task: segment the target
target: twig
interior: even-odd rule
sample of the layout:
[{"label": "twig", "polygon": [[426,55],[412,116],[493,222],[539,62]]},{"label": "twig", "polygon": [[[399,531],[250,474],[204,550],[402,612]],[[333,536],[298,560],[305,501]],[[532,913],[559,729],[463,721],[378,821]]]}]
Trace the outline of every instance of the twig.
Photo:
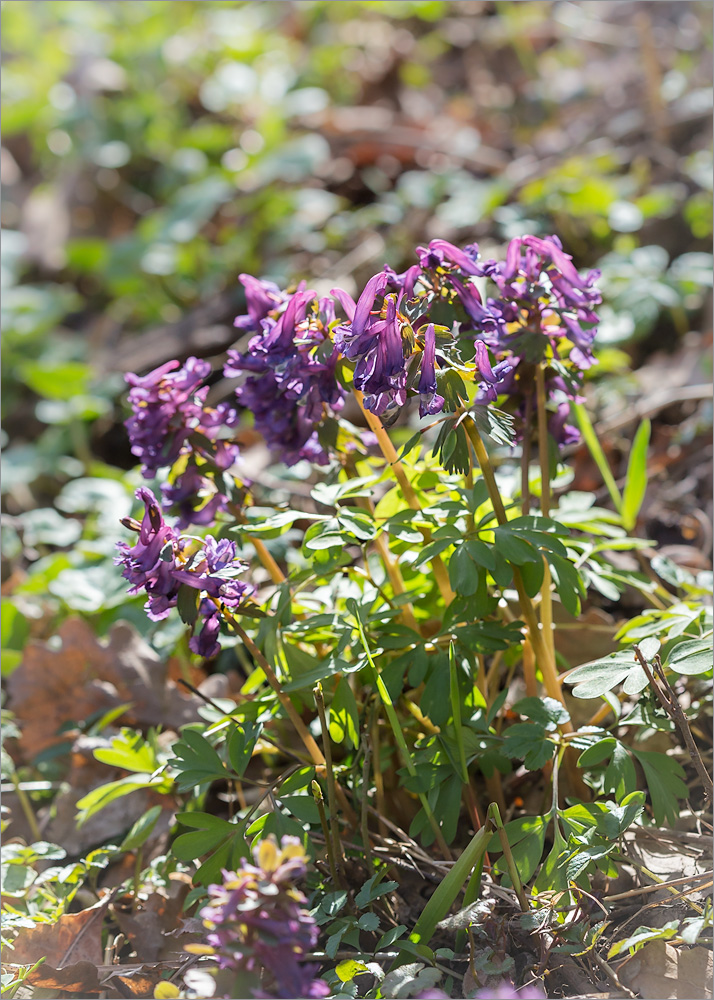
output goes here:
[{"label": "twig", "polygon": [[665,674],[659,654],[655,655],[653,659],[653,671],[651,671],[646,659],[638,646],[634,644],[634,649],[637,660],[645,673],[664,711],[679,729],[693,764],[703,784],[706,800],[711,801],[714,796],[714,784],[704,764],[691,732],[688,721],[676,695]]}]

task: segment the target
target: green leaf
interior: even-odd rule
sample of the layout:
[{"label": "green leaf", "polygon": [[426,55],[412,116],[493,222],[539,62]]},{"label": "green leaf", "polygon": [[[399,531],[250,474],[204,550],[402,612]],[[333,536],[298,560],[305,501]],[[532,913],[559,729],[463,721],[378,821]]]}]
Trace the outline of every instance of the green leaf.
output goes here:
[{"label": "green leaf", "polygon": [[678,800],[686,799],[689,793],[684,780],[686,776],[682,767],[672,758],[659,752],[638,750],[633,748],[632,752],[643,768],[650,794],[655,821],[660,827],[667,821],[674,825],[679,815]]},{"label": "green leaf", "polygon": [[618,742],[615,737],[607,737],[602,739],[581,753],[577,761],[577,766],[583,768],[593,767],[612,755],[613,750],[616,746]]},{"label": "green leaf", "polygon": [[468,547],[468,543],[464,543],[455,549],[449,560],[448,568],[450,585],[454,592],[469,597],[477,592],[479,581],[479,571],[478,567],[472,558]]},{"label": "green leaf", "polygon": [[581,577],[574,565],[568,560],[553,552],[548,552],[547,556],[555,586],[564,608],[576,618],[580,613],[580,598],[585,596],[585,589]]},{"label": "green leaf", "polygon": [[342,507],[338,509],[337,520],[344,528],[360,541],[369,541],[375,537],[376,529],[374,520],[367,511],[356,508]]},{"label": "green leaf", "polygon": [[363,909],[379,897],[398,888],[398,883],[394,881],[381,882],[385,872],[380,872],[366,881],[355,897],[355,904],[359,909]]},{"label": "green leaf", "polygon": [[542,558],[537,563],[531,562],[523,564],[520,568],[520,572],[527,595],[532,598],[538,594],[542,585],[545,573],[545,564]]},{"label": "green leaf", "polygon": [[512,706],[514,711],[540,725],[547,730],[554,730],[557,726],[570,720],[570,716],[566,708],[558,701],[549,697],[540,698],[534,697],[527,697],[520,700]]},{"label": "green leaf", "polygon": [[241,726],[234,725],[226,743],[226,747],[229,761],[234,774],[242,777],[251,759],[254,748],[262,729],[262,724],[257,724],[246,720]]},{"label": "green leaf", "polygon": [[603,786],[604,791],[614,793],[618,801],[635,790],[637,786],[637,778],[636,771],[632,757],[629,751],[620,741],[616,741],[613,751],[611,760],[604,773]]},{"label": "green leaf", "polygon": [[119,846],[119,851],[132,851],[141,847],[146,841],[152,832],[161,813],[162,809],[161,805],[157,805],[152,807],[136,821],[127,835]]},{"label": "green leaf", "polygon": [[350,959],[340,962],[335,969],[335,973],[340,981],[344,983],[353,981],[356,976],[361,973],[368,972],[368,967],[363,963]]},{"label": "green leaf", "polygon": [[152,772],[156,769],[158,762],[153,748],[143,735],[125,727],[112,741],[110,750],[101,748],[94,751],[94,756],[99,761],[126,770],[136,772]]},{"label": "green leaf", "polygon": [[712,645],[711,640],[706,641],[698,640],[687,640],[679,643],[672,648],[665,662],[664,666],[681,675],[694,675],[704,673],[712,669]]},{"label": "green leaf", "polygon": [[633,668],[633,654],[629,652],[617,652],[611,654],[607,657],[589,662],[578,667],[567,676],[567,683],[574,685],[572,694],[576,697],[585,699],[598,697],[611,690],[624,680]]},{"label": "green leaf", "polygon": [[329,730],[331,739],[338,744],[347,741],[348,745],[356,748],[359,741],[359,714],[354,694],[347,678],[343,677],[339,682],[333,699],[329,707]]},{"label": "green leaf", "polygon": [[195,832],[180,834],[172,844],[172,852],[180,861],[191,862],[208,853],[236,832],[236,826],[220,818],[207,813],[197,812],[177,814],[177,821],[184,826],[193,827]]},{"label": "green leaf", "polygon": [[180,771],[177,781],[178,791],[186,791],[198,786],[227,777],[227,772],[219,756],[207,740],[194,730],[185,729],[182,734],[182,738],[172,745],[176,757],[169,761],[173,767]]},{"label": "green leaf", "polygon": [[153,782],[151,775],[147,773],[128,776],[95,788],[77,802],[77,825],[80,826],[112,802],[136,790],[148,787],[159,782]]},{"label": "green leaf", "polygon": [[199,590],[186,584],[181,584],[178,591],[177,598],[177,608],[182,622],[187,625],[193,625],[196,621],[198,617],[199,597]]},{"label": "green leaf", "polygon": [[529,541],[522,537],[520,533],[514,532],[505,524],[495,529],[494,534],[495,543],[501,555],[512,565],[521,566],[527,563],[537,563],[542,562],[542,556]]},{"label": "green leaf", "polygon": [[608,959],[616,956],[626,949],[634,953],[647,942],[658,939],[667,940],[677,936],[679,925],[678,919],[668,922],[659,928],[652,928],[645,926],[640,927],[626,939],[617,942],[608,950]]},{"label": "green leaf", "polygon": [[546,731],[543,726],[532,723],[516,723],[508,728],[505,735],[503,751],[507,757],[518,759],[523,759],[525,767],[529,770],[539,770],[552,758],[555,746],[547,737]]},{"label": "green leaf", "polygon": [[640,425],[635,435],[629,457],[625,484],[622,497],[622,523],[627,531],[631,531],[634,527],[643,502],[647,486],[647,453],[650,439],[651,423],[649,419],[644,419]]},{"label": "green leaf", "polygon": [[[506,830],[514,862],[523,883],[528,882],[535,871],[542,858],[546,830],[549,822],[548,817],[527,817],[528,821],[527,833],[522,836],[517,836],[512,844],[507,825]],[[511,882],[505,857],[500,857],[494,866],[494,871],[501,875],[501,880],[503,884],[510,886]],[[498,851],[498,846],[493,849]]]}]

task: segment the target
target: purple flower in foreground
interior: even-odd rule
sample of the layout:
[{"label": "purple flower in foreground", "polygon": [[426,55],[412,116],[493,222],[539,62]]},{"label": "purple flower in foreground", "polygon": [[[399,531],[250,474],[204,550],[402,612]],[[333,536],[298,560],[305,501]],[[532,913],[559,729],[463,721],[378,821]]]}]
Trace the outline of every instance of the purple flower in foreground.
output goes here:
[{"label": "purple flower in foreground", "polygon": [[306,898],[295,886],[296,881],[306,874],[307,858],[298,838],[284,836],[279,847],[273,838],[263,839],[253,850],[254,864],[244,863],[236,872],[223,871],[223,883],[208,886],[209,902],[199,913],[207,930],[206,941],[213,952],[219,968],[247,973],[255,978],[254,997],[277,998],[322,998],[331,992],[323,980],[315,978],[318,966],[304,963],[304,955],[315,948],[319,931],[314,919],[305,908]]},{"label": "purple flower in foreground", "polygon": [[180,586],[185,585],[197,590],[202,631],[190,641],[191,649],[205,656],[214,656],[221,649],[217,641],[220,608],[236,609],[254,592],[251,585],[235,578],[248,567],[237,556],[235,543],[228,540],[218,541],[209,535],[200,547],[195,539],[182,536],[164,521],[158,502],[151,490],[141,487],[135,496],[145,504],[145,510],[141,524],[130,518],[123,520],[124,525],[139,534],[133,547],[122,541],[117,543],[118,555],[114,562],[123,567],[122,574],[130,583],[129,594],[136,594],[145,591],[148,599],[145,607],[148,617],[154,621],[165,619],[177,603]]}]

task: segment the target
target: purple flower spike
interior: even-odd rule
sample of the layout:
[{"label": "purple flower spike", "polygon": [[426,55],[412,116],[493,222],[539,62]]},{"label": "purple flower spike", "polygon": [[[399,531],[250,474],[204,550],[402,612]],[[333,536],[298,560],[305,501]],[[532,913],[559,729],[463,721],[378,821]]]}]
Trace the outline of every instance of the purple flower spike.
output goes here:
[{"label": "purple flower spike", "polygon": [[152,479],[159,467],[171,465],[176,461],[188,436],[199,424],[207,388],[202,388],[204,379],[210,372],[210,363],[191,356],[182,367],[177,361],[168,362],[143,377],[130,373],[124,377],[130,386],[129,399],[133,414],[125,423],[131,443],[132,453],[142,461],[142,475]]},{"label": "purple flower spike", "polygon": [[437,386],[435,368],[435,330],[433,324],[429,324],[425,332],[425,339],[424,350],[422,355],[420,379],[418,385],[418,390],[420,397],[419,413],[421,417],[439,412],[443,409],[444,398],[436,393]]},{"label": "purple flower spike", "polygon": [[114,563],[123,566],[122,574],[130,583],[129,594],[136,594],[144,590],[148,598],[145,608],[150,619],[156,621],[164,619],[177,604],[179,589],[183,584],[199,591],[200,613],[204,620],[201,635],[190,640],[191,649],[206,656],[214,656],[220,649],[217,640],[219,625],[219,606],[236,609],[255,591],[251,585],[234,578],[248,567],[237,557],[235,543],[228,540],[217,540],[208,535],[203,544],[203,548],[196,551],[196,541],[182,536],[165,522],[156,498],[151,490],[141,487],[135,496],[145,504],[145,511],[140,525],[131,519],[124,520],[126,526],[138,532],[138,542],[132,547],[124,542],[117,542],[118,555]]},{"label": "purple flower spike", "polygon": [[207,930],[206,943],[213,951],[218,967],[246,975],[254,980],[253,996],[268,998],[324,998],[330,991],[325,981],[315,978],[318,966],[304,962],[304,956],[317,944],[318,928],[314,919],[305,908],[306,898],[294,885],[306,872],[308,860],[298,838],[283,836],[280,846],[272,837],[261,841],[253,850],[253,864],[245,862],[237,871],[223,871],[223,883],[210,885],[208,889],[209,902],[199,913]]}]

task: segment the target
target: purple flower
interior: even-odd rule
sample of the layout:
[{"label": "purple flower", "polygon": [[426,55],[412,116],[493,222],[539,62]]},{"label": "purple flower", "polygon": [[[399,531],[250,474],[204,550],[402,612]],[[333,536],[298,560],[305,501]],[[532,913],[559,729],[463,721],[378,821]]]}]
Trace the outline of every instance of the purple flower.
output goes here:
[{"label": "purple flower", "polygon": [[240,274],[239,278],[245,289],[246,303],[248,315],[237,317],[234,322],[234,327],[251,332],[258,332],[261,327],[261,323],[268,315],[272,311],[284,304],[288,295],[272,282],[258,279],[248,274]]},{"label": "purple flower", "polygon": [[262,332],[250,340],[246,354],[230,349],[224,371],[227,377],[252,373],[236,391],[238,402],[253,413],[255,425],[269,446],[279,452],[286,464],[291,465],[303,458],[325,465],[330,459],[318,440],[317,430],[329,413],[339,410],[343,406],[344,393],[336,378],[336,367],[339,354],[329,338],[329,328],[335,319],[334,304],[331,299],[316,299],[315,293],[301,288],[288,300],[284,310],[279,317],[272,313],[262,321]]},{"label": "purple flower", "polygon": [[477,402],[495,402],[498,396],[497,385],[504,382],[506,376],[512,372],[514,366],[508,361],[502,361],[492,368],[486,346],[482,341],[476,341],[476,364],[484,380],[479,383],[479,392]]},{"label": "purple flower", "polygon": [[[173,484],[161,487],[165,507],[177,504],[181,528],[191,524],[210,524],[227,502],[228,497],[214,486],[212,477],[205,468],[205,458],[222,470],[228,470],[238,457],[238,446],[222,437],[225,429],[234,427],[238,417],[235,408],[224,402],[214,408],[204,405],[208,387],[202,384],[210,372],[209,362],[190,357],[183,367],[173,360],[142,377],[129,373],[126,378],[130,385],[129,400],[133,412],[126,424],[134,454],[142,460],[142,474],[147,478],[153,478],[160,467],[173,466],[181,460],[181,468]],[[202,461],[202,472],[197,465],[197,456]]]},{"label": "purple flower", "polygon": [[318,966],[304,963],[304,955],[315,948],[319,931],[314,919],[303,906],[308,901],[294,884],[307,873],[307,858],[298,838],[284,836],[279,847],[274,838],[263,839],[253,850],[254,864],[244,863],[236,872],[223,871],[223,883],[208,886],[209,902],[199,913],[207,930],[206,943],[212,949],[219,968],[247,973],[254,978],[253,996],[270,998],[325,997],[331,992],[324,981],[315,978]]},{"label": "purple flower", "polygon": [[141,524],[128,517],[123,524],[138,533],[137,543],[132,547],[121,541],[117,543],[118,555],[114,562],[123,567],[122,574],[130,583],[129,594],[147,593],[146,613],[152,621],[164,620],[177,603],[180,586],[185,585],[198,590],[200,615],[203,619],[203,632],[191,640],[191,648],[205,655],[215,655],[219,650],[217,639],[220,607],[236,609],[253,593],[253,586],[234,578],[248,567],[237,556],[235,542],[207,537],[199,548],[195,540],[179,535],[174,528],[166,524],[155,496],[148,488],[137,489],[136,497],[144,503],[145,510]]},{"label": "purple flower", "polygon": [[550,434],[560,446],[570,445],[579,443],[580,438],[580,434],[578,429],[572,425],[565,423],[570,415],[570,404],[565,401],[558,404],[555,412],[548,422],[548,429]]},{"label": "purple flower", "polygon": [[421,266],[431,271],[444,266],[455,266],[468,275],[477,275],[481,273],[480,269],[477,263],[478,257],[478,246],[474,244],[461,249],[442,239],[432,239],[427,248],[417,246],[417,253]]},{"label": "purple flower", "polygon": [[436,393],[437,386],[435,370],[435,330],[433,324],[429,324],[425,332],[425,340],[421,363],[421,372],[418,387],[420,398],[419,412],[421,417],[439,412],[443,409],[444,398]]},{"label": "purple flower", "polygon": [[131,388],[128,398],[134,414],[125,423],[130,438],[132,453],[142,461],[142,474],[147,478],[153,477],[159,467],[172,465],[176,461],[187,438],[198,425],[207,389],[202,387],[204,379],[210,372],[210,363],[191,356],[182,367],[177,361],[170,361],[142,377],[129,373],[125,377]]}]

